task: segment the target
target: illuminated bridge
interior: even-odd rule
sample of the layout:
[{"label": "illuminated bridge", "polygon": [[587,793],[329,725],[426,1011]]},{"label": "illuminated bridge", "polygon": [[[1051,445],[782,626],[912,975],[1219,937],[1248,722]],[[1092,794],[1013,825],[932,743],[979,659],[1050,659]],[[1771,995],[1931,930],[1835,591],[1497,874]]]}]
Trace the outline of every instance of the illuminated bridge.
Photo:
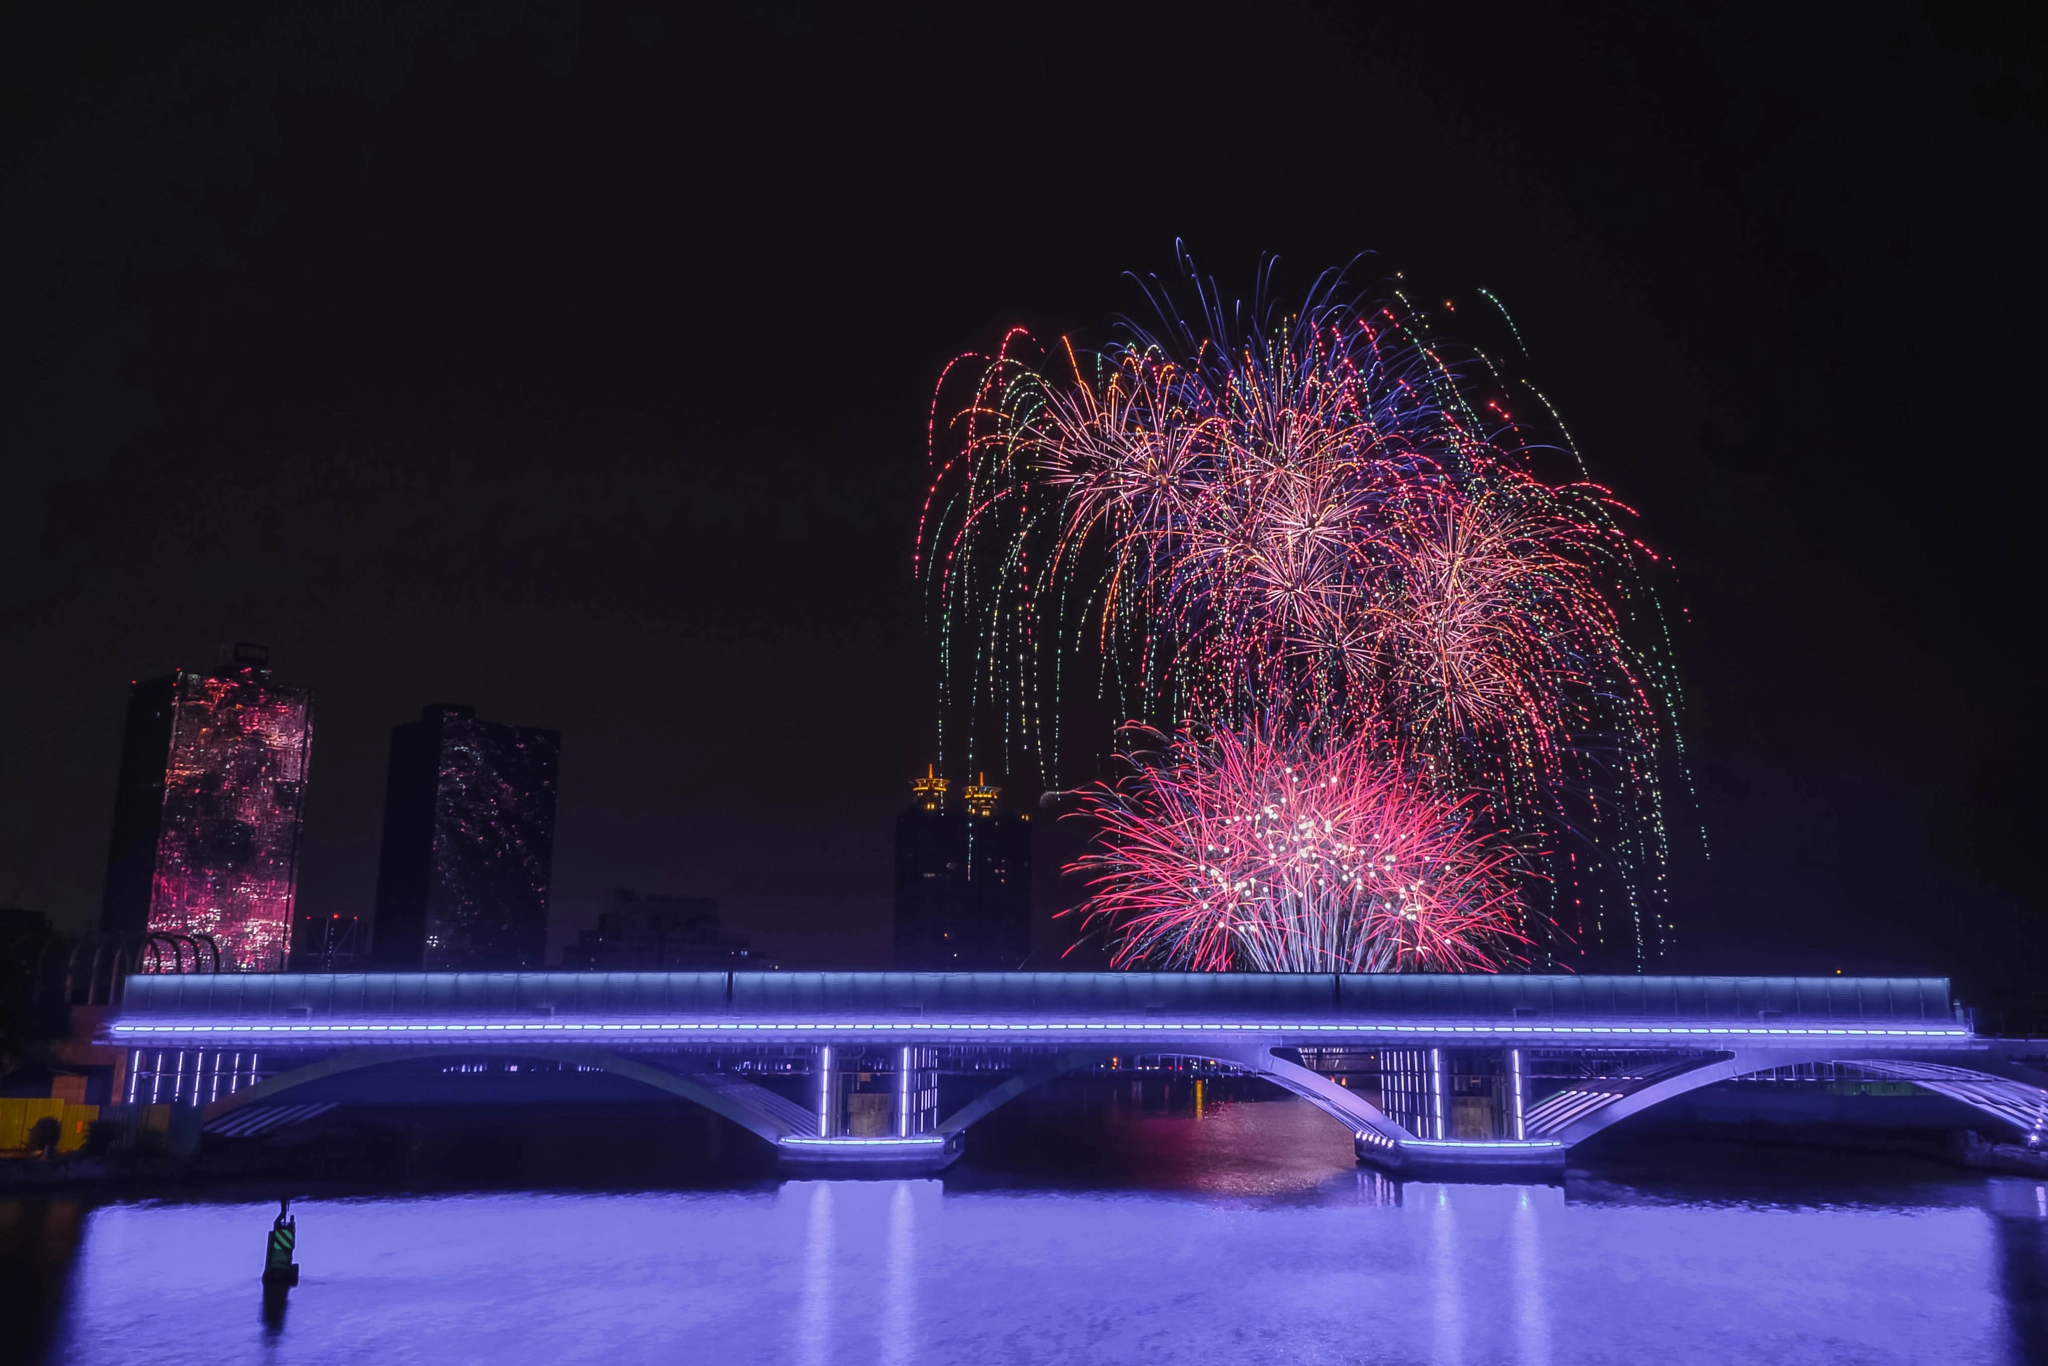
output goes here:
[{"label": "illuminated bridge", "polygon": [[1813,1074],[1905,1082],[1977,1110],[1989,1128],[2035,1143],[2048,1127],[2048,1078],[2038,1045],[1979,1037],[1951,1003],[1947,979],[1074,973],[543,973],[539,974],[153,975],[131,977],[106,1041],[122,1050],[124,1100],[184,1107],[184,1130],[244,1134],[350,1100],[451,1098],[480,1073],[518,1069],[673,1095],[702,1105],[769,1142],[787,1165],[938,1169],[958,1156],[970,1125],[1028,1089],[1065,1073],[1131,1065],[1135,1059],[1190,1059],[1265,1078],[1310,1102],[1350,1129],[1360,1159],[1391,1169],[1467,1167],[1559,1171],[1570,1148],[1625,1117],[1705,1085],[1750,1076]]}]

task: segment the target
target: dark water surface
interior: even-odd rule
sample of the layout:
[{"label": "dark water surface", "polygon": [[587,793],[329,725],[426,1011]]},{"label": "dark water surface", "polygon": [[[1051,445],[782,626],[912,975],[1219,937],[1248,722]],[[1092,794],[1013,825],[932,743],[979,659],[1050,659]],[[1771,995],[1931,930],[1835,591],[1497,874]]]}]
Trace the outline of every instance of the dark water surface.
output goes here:
[{"label": "dark water surface", "polygon": [[296,1200],[304,1280],[281,1312],[266,1313],[256,1275],[273,1204],[246,1192],[98,1203],[74,1197],[0,1200],[0,1265],[16,1307],[4,1333],[16,1359],[83,1363],[510,1362],[1173,1363],[2014,1363],[2047,1359],[2048,1187],[1912,1161],[1712,1145],[1639,1152],[1554,1186],[1397,1184],[1353,1165],[1345,1132],[1298,1100],[1178,1103],[1164,1109],[1049,1093],[970,1141],[970,1158],[942,1180],[827,1182],[743,1178],[715,1188],[352,1193]]}]

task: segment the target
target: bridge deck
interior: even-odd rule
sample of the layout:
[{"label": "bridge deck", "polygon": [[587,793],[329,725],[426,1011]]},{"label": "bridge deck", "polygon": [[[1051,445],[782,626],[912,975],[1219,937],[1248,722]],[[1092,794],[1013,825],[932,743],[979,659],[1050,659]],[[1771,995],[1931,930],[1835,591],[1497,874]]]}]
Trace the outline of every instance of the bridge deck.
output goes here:
[{"label": "bridge deck", "polygon": [[1915,1022],[1944,1029],[1958,1028],[1944,978],[1847,978],[1105,973],[705,973],[311,974],[148,975],[128,978],[121,1019],[303,1018],[368,1024],[396,1020],[586,1019],[787,1018],[1121,1019],[1142,1018],[1355,1021],[1366,1019],[1460,1019],[1470,1021],[1748,1021],[1838,1024]]}]

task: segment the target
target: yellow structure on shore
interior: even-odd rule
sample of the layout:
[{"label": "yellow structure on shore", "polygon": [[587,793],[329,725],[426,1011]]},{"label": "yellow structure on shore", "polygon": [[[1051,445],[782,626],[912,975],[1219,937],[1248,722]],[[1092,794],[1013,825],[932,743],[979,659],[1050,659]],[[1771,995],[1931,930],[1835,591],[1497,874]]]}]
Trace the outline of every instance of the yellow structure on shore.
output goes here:
[{"label": "yellow structure on shore", "polygon": [[27,1152],[30,1132],[39,1120],[52,1117],[59,1122],[60,1132],[57,1152],[61,1154],[74,1152],[83,1148],[90,1125],[99,1118],[100,1106],[75,1104],[59,1098],[0,1098],[0,1155],[20,1155]]}]

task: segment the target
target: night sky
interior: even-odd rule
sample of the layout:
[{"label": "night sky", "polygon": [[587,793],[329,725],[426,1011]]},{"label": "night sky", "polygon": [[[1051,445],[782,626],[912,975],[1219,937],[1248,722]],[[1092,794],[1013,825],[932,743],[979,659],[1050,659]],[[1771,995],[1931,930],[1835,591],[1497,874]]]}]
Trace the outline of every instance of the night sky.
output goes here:
[{"label": "night sky", "polygon": [[373,891],[388,729],[437,700],[564,732],[555,904],[557,946],[620,886],[719,897],[729,922],[792,966],[886,966],[892,814],[932,752],[935,657],[909,567],[931,385],[947,358],[1021,321],[1048,338],[1137,307],[1125,270],[1169,272],[1177,238],[1231,288],[1271,251],[1293,287],[1365,250],[1429,299],[1501,298],[1591,465],[1672,559],[1698,819],[1674,866],[1679,971],[1952,973],[1965,1000],[2013,1013],[2042,995],[2041,485],[2043,38],[2027,8],[1586,7],[1562,19],[1537,7],[937,7],[921,14],[812,5],[652,9],[415,5],[388,11],[49,7],[0,19],[0,446],[7,468],[0,549],[0,897],[84,929],[97,914],[128,681],[214,660],[221,641],[267,642],[278,679],[319,691],[301,879],[302,910],[367,914]]}]

